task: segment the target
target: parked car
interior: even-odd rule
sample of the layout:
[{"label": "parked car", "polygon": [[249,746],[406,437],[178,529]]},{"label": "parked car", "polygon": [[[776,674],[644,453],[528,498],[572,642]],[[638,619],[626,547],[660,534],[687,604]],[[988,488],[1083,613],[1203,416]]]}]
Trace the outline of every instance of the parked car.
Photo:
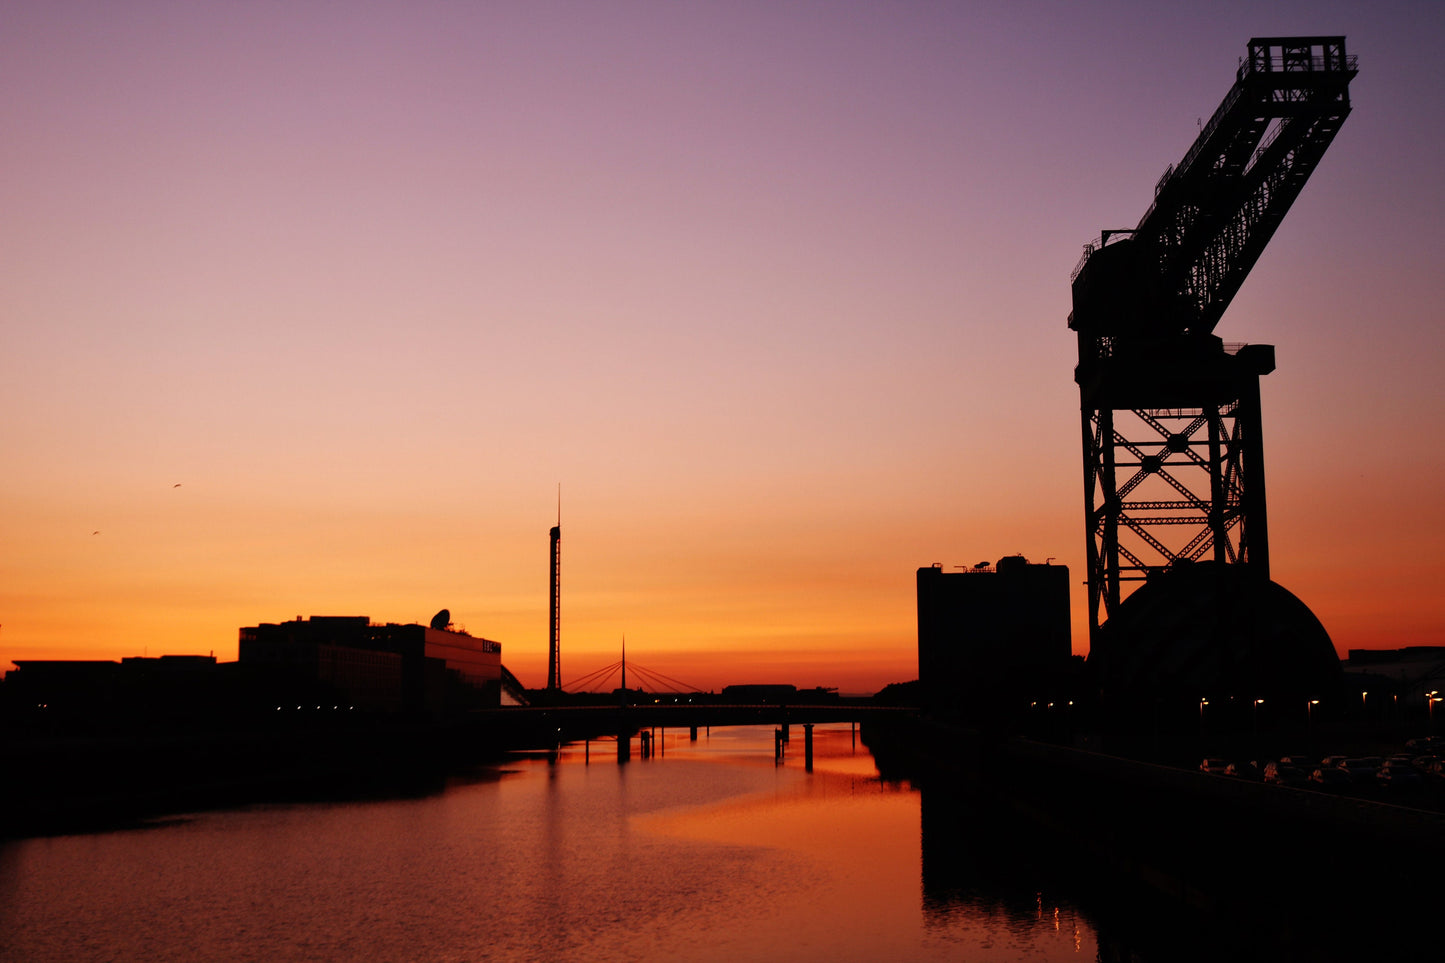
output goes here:
[{"label": "parked car", "polygon": [[1262,770],[1255,761],[1247,761],[1227,764],[1223,774],[1251,781],[1258,782],[1262,780]]},{"label": "parked car", "polygon": [[1357,783],[1374,777],[1383,764],[1381,757],[1375,756],[1353,757],[1342,760],[1336,767],[1348,771]]},{"label": "parked car", "polygon": [[1439,736],[1416,737],[1405,742],[1405,749],[1413,750],[1424,753],[1439,753],[1445,750],[1445,737]]},{"label": "parked car", "polygon": [[1208,757],[1201,762],[1199,769],[1203,772],[1217,774],[1224,774],[1229,765],[1228,761],[1220,758]]},{"label": "parked car", "polygon": [[1298,788],[1308,785],[1310,778],[1310,770],[1281,760],[1277,762],[1273,761],[1266,763],[1263,773],[1263,781],[1268,784],[1286,786]]},{"label": "parked car", "polygon": [[1338,767],[1321,767],[1313,770],[1310,777],[1311,788],[1332,792],[1341,792],[1348,791],[1353,785],[1353,780],[1349,771]]},{"label": "parked car", "polygon": [[1426,776],[1438,776],[1442,774],[1442,761],[1438,756],[1432,755],[1415,756],[1411,761],[1415,769]]},{"label": "parked car", "polygon": [[1376,773],[1377,784],[1391,792],[1402,792],[1423,789],[1424,779],[1420,771],[1413,766],[1410,761],[1391,758]]}]

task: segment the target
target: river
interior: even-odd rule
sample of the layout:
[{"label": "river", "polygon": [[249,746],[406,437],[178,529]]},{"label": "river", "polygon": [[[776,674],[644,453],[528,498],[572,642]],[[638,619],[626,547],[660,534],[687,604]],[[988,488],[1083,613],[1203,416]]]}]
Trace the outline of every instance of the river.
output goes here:
[{"label": "river", "polygon": [[653,961],[1096,960],[1096,928],[1063,895],[1029,881],[961,870],[953,852],[941,885],[925,886],[921,795],[907,784],[882,781],[867,750],[846,725],[816,727],[814,772],[804,772],[802,729],[797,727],[783,763],[775,764],[771,728],[718,728],[690,742],[686,730],[666,732],[660,753],[618,764],[614,743],[603,742],[483,767],[416,797],[266,805],[172,817],[133,829],[0,843],[0,960]]}]

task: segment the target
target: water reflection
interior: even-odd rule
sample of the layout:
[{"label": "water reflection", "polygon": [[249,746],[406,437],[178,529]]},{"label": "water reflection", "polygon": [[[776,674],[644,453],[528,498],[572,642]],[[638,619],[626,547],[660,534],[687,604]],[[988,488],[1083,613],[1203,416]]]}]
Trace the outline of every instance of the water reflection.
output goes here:
[{"label": "water reflection", "polygon": [[1093,930],[1078,908],[1061,896],[1062,885],[1031,857],[1035,848],[1025,825],[1009,826],[996,815],[989,816],[953,792],[925,786],[919,793],[921,822],[920,845],[925,925],[945,939],[956,939],[959,932],[986,933],[978,948],[993,949],[1002,931],[1014,946],[1027,945],[1043,940],[1082,953],[1086,942],[1094,944]]}]

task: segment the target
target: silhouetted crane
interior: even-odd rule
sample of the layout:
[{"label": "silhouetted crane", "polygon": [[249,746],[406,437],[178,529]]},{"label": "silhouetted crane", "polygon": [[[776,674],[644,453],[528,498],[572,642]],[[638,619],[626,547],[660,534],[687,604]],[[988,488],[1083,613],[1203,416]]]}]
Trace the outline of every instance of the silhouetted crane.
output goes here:
[{"label": "silhouetted crane", "polygon": [[1133,230],[1109,230],[1087,248],[1072,278],[1073,309],[1068,322],[1078,337],[1085,489],[1091,645],[1101,624],[1122,602],[1122,582],[1143,580],[1152,571],[1210,556],[1223,563],[1246,563],[1259,578],[1270,578],[1258,379],[1275,368],[1272,345],[1227,346],[1211,333],[1350,111],[1348,84],[1357,72],[1356,57],[1346,55],[1344,37],[1251,38],[1234,84],[1179,164],[1166,170],[1156,186],[1154,202]]}]

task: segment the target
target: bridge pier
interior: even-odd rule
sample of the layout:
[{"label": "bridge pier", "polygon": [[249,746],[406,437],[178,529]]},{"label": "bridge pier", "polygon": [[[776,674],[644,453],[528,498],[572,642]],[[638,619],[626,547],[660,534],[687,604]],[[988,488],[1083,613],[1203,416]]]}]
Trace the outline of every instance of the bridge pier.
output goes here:
[{"label": "bridge pier", "polygon": [[814,757],[813,748],[813,723],[804,723],[803,726],[805,733],[805,771],[809,773],[813,772],[813,761]]},{"label": "bridge pier", "polygon": [[786,741],[784,731],[781,727],[775,730],[775,763],[781,763],[784,753],[784,746]]},{"label": "bridge pier", "polygon": [[624,764],[630,760],[630,733],[623,731],[619,731],[617,735],[617,761]]},{"label": "bridge pier", "polygon": [[698,739],[698,728],[695,724],[690,727],[689,738],[690,742],[696,742]]}]

